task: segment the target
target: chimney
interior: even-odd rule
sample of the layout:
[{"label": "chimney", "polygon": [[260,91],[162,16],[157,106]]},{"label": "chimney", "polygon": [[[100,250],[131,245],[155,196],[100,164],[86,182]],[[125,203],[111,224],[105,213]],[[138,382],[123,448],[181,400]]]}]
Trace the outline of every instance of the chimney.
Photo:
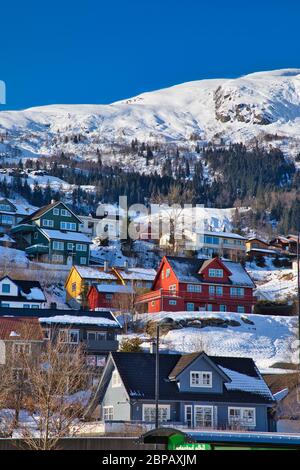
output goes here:
[{"label": "chimney", "polygon": [[108,272],[109,264],[108,266],[108,262],[106,259],[104,262],[104,272]]},{"label": "chimney", "polygon": [[125,260],[124,263],[124,268],[125,272],[128,272],[128,260]]},{"label": "chimney", "polygon": [[51,199],[51,204],[53,204],[57,202],[55,199]]},{"label": "chimney", "polygon": [[152,354],[156,354],[156,341],[154,340],[152,340],[150,344],[150,353]]}]

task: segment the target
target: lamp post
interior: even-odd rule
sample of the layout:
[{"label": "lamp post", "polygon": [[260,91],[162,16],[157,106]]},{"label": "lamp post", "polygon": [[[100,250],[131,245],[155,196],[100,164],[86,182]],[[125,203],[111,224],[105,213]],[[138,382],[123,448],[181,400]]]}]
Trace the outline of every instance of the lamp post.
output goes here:
[{"label": "lamp post", "polygon": [[156,355],[155,376],[155,428],[158,429],[159,427],[159,325],[157,321],[156,336]]}]

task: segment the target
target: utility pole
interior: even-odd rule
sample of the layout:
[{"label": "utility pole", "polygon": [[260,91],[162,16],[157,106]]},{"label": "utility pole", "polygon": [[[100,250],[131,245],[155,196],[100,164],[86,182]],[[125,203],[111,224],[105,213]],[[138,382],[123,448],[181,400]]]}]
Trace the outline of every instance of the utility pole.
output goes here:
[{"label": "utility pole", "polygon": [[159,427],[159,324],[157,321],[156,336],[156,357],[155,378],[155,428],[158,429]]}]

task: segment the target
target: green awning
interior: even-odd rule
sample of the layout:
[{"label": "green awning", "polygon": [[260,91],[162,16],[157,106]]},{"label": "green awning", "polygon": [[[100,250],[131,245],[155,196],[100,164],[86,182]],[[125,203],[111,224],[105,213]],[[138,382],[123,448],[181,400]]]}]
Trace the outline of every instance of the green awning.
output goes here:
[{"label": "green awning", "polygon": [[25,250],[26,254],[44,254],[49,252],[49,247],[45,245],[37,244],[26,248]]},{"label": "green awning", "polygon": [[36,228],[36,226],[28,224],[21,224],[16,226],[11,229],[11,233],[15,233],[24,232],[28,233],[29,232],[34,232]]}]

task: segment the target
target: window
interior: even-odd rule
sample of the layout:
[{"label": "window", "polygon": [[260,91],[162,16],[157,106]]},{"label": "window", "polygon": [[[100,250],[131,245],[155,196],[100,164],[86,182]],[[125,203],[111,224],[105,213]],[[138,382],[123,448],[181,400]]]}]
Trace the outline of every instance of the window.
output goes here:
[{"label": "window", "polygon": [[231,287],[230,290],[230,295],[234,297],[243,297],[244,295],[244,288]]},{"label": "window", "polygon": [[169,305],[177,305],[177,301],[173,299],[171,300],[169,300]]},{"label": "window", "polygon": [[170,285],[169,288],[170,294],[171,292],[174,296],[176,293],[176,284],[172,284],[174,285]]},{"label": "window", "polygon": [[194,311],[195,310],[194,305],[194,303],[187,303],[187,311]]},{"label": "window", "polygon": [[71,288],[72,292],[76,292],[76,282],[73,282],[71,286]]},{"label": "window", "polygon": [[47,219],[43,219],[42,224],[45,227],[54,227],[54,221],[52,220]]},{"label": "window", "polygon": [[79,330],[72,330],[60,329],[59,332],[59,342],[62,343],[67,343],[78,344],[79,340]]},{"label": "window", "polygon": [[63,230],[76,231],[76,223],[67,222],[61,221],[60,224],[60,229]]},{"label": "window", "polygon": [[10,308],[10,304],[8,303],[2,303],[1,301],[1,307],[4,308]]},{"label": "window", "polygon": [[112,388],[116,388],[121,386],[122,384],[120,376],[117,370],[114,370],[112,376]]},{"label": "window", "polygon": [[201,285],[191,284],[187,284],[187,292],[201,292]]},{"label": "window", "polygon": [[155,307],[156,303],[155,301],[152,301],[151,304],[152,307]]},{"label": "window", "polygon": [[223,287],[221,286],[216,286],[216,292],[217,296],[222,296],[223,294]]},{"label": "window", "polygon": [[200,387],[211,388],[212,386],[212,372],[192,371],[190,373],[190,386],[193,387]]},{"label": "window", "polygon": [[8,205],[4,204],[0,204],[0,210],[3,211],[11,212],[13,211],[12,207],[11,207]]},{"label": "window", "polygon": [[255,427],[256,425],[256,417],[255,408],[247,408],[229,407],[228,410],[228,421],[230,426],[234,426]]},{"label": "window", "polygon": [[192,405],[185,405],[185,423],[187,424],[188,428],[191,428],[192,426],[193,420],[192,415],[193,417],[192,410]]},{"label": "window", "polygon": [[13,225],[14,221],[13,216],[9,215],[2,215],[2,224],[5,225]]},{"label": "window", "polygon": [[70,217],[71,217],[71,213],[67,210],[65,209],[61,209],[61,216]]},{"label": "window", "polygon": [[240,313],[245,313],[245,309],[244,306],[240,306],[240,304],[237,308],[237,312]]},{"label": "window", "polygon": [[220,305],[220,312],[226,312],[227,310],[227,309],[226,305]]},{"label": "window", "polygon": [[211,285],[209,287],[209,293],[210,295],[214,295],[215,293],[215,286]]},{"label": "window", "polygon": [[67,250],[72,251],[73,251],[74,247],[74,244],[72,243],[67,243]]},{"label": "window", "polygon": [[35,232],[34,234],[34,238],[35,240],[38,239],[38,232]]},{"label": "window", "polygon": [[171,271],[168,267],[166,270],[166,278],[169,278],[170,276]]},{"label": "window", "polygon": [[30,308],[30,304],[23,304],[23,308]]},{"label": "window", "polygon": [[76,244],[76,250],[79,251],[85,251],[83,252],[87,251],[87,245],[83,244]]},{"label": "window", "polygon": [[58,208],[54,208],[53,211],[53,215],[58,216],[59,214],[59,209]]},{"label": "window", "polygon": [[49,328],[44,328],[43,331],[44,339],[46,340],[50,340],[51,338],[51,329]]},{"label": "window", "polygon": [[106,292],[105,297],[107,300],[112,300],[113,298],[113,294],[111,293],[107,293]]},{"label": "window", "polygon": [[63,255],[53,254],[52,257],[52,261],[54,262],[63,263],[64,258]]},{"label": "window", "polygon": [[113,410],[113,406],[104,406],[103,409],[103,420],[106,421],[112,421],[114,416]]},{"label": "window", "polygon": [[56,250],[63,251],[64,249],[64,243],[60,241],[53,241],[53,244],[52,245],[54,250]]},{"label": "window", "polygon": [[209,277],[220,278],[224,277],[223,276],[223,269],[209,269]]},{"label": "window", "polygon": [[86,265],[87,264],[87,260],[86,257],[80,257],[80,265]]},{"label": "window", "polygon": [[213,305],[211,304],[207,304],[207,311],[212,311],[213,309]]},{"label": "window", "polygon": [[87,332],[87,338],[88,340],[101,341],[106,340],[106,333],[104,332]]},{"label": "window", "polygon": [[30,354],[31,350],[31,346],[30,343],[17,343],[17,342],[13,344],[13,352],[16,354]]},{"label": "window", "polygon": [[[143,421],[148,422],[155,422],[156,412],[156,406],[154,405],[150,405],[146,404],[148,405],[143,405]],[[170,420],[170,405],[159,405],[158,411],[159,419],[160,422],[165,422],[169,420]]]},{"label": "window", "polygon": [[218,245],[220,242],[219,238],[217,237],[205,235],[204,238],[204,243],[210,245]]},{"label": "window", "polygon": [[3,283],[2,286],[2,293],[9,294],[7,293],[11,293],[10,292],[11,285],[8,283]]}]

